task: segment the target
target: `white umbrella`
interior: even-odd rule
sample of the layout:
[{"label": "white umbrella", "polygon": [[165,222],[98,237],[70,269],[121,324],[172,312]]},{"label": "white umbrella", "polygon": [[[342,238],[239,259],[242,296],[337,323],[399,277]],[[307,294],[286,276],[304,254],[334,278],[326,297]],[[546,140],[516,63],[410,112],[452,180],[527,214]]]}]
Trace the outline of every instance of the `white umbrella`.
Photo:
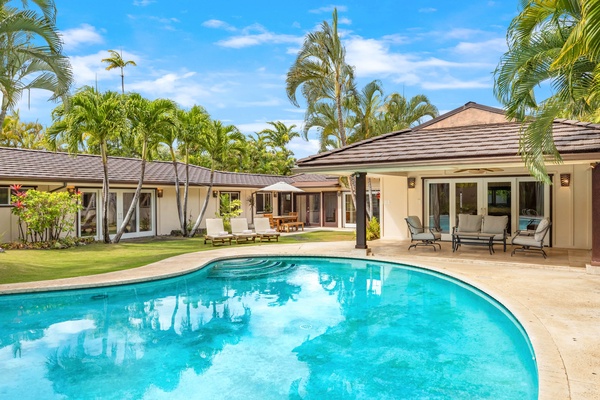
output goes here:
[{"label": "white umbrella", "polygon": [[287,183],[283,182],[280,182],[273,184],[260,189],[257,191],[264,191],[285,192],[304,192],[303,190]]}]

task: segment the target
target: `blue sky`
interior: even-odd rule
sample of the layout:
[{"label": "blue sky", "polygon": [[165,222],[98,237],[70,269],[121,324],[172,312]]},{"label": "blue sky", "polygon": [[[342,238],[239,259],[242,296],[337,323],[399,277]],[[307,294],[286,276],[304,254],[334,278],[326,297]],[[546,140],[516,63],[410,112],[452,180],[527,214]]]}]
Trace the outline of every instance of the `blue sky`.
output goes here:
[{"label": "blue sky", "polygon": [[[331,21],[333,6],[338,8],[340,32],[347,51],[347,61],[355,67],[359,89],[373,79],[381,79],[386,95],[396,91],[409,97],[424,93],[443,113],[471,101],[492,106],[500,106],[493,95],[493,72],[501,55],[506,51],[506,29],[518,10],[518,0],[408,1],[349,1],[334,3],[315,1],[277,2],[271,1],[125,0],[82,1],[56,0],[58,11],[57,24],[63,35],[66,54],[71,58],[77,86],[98,84],[99,90],[121,90],[118,70],[106,71],[101,59],[106,57],[108,49],[122,50],[125,60],[135,60],[138,66],[125,68],[125,90],[139,92],[149,98],[171,98],[186,108],[198,103],[206,108],[213,118],[235,125],[247,134],[263,129],[268,121],[281,121],[301,127],[305,110],[290,104],[285,92],[285,77],[307,32],[317,29],[323,20]],[[29,110],[25,98],[20,106],[22,119],[50,124],[50,112],[55,105],[47,102],[47,93],[32,93]],[[314,136],[310,142],[295,138],[290,147],[298,158],[316,153],[319,146]]]}]

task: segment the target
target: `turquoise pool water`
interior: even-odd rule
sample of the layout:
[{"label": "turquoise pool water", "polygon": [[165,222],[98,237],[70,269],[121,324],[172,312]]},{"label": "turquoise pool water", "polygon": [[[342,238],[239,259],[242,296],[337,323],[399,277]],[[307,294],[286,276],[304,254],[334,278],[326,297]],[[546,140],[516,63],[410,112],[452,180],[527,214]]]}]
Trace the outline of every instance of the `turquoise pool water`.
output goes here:
[{"label": "turquoise pool water", "polygon": [[148,283],[107,288],[24,295],[0,296],[0,399],[420,399],[537,399],[537,369],[531,345],[517,321],[497,302],[469,286],[440,274],[397,264],[347,259],[297,258],[243,259],[216,263],[200,271],[182,277]]}]

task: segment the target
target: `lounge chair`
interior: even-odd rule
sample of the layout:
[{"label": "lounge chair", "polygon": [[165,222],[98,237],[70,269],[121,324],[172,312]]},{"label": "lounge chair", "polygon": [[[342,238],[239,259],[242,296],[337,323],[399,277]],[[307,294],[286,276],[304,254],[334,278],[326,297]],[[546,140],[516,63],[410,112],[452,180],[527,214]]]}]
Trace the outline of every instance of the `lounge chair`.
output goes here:
[{"label": "lounge chair", "polygon": [[275,241],[278,241],[280,234],[276,229],[271,228],[268,218],[256,218],[254,222],[256,234],[258,235],[260,241],[266,240],[271,241],[271,239],[275,239]]},{"label": "lounge chair", "polygon": [[233,240],[233,235],[230,234],[224,229],[223,220],[219,218],[213,219],[206,219],[207,232],[204,239],[204,245],[208,241],[212,241],[213,247],[217,243],[222,243],[229,242],[230,246],[232,238]]},{"label": "lounge chair", "polygon": [[550,228],[551,224],[549,218],[544,218],[539,223],[535,231],[527,230],[518,230],[512,240],[512,245],[522,246],[513,249],[511,256],[515,254],[515,252],[520,251],[524,252],[531,251],[540,251],[544,258],[548,257],[543,248],[544,246],[544,240]]},{"label": "lounge chair", "polygon": [[418,241],[410,245],[408,249],[415,248],[418,246],[432,246],[435,252],[436,250],[435,245],[439,246],[441,251],[441,245],[437,241],[441,240],[441,233],[429,228],[423,226],[419,217],[417,216],[410,216],[405,218],[411,235],[411,242]]},{"label": "lounge chair", "polygon": [[246,241],[246,242],[250,241],[255,242],[257,234],[248,228],[248,222],[246,218],[233,218],[230,220],[231,228],[234,240],[239,244],[240,240]]}]

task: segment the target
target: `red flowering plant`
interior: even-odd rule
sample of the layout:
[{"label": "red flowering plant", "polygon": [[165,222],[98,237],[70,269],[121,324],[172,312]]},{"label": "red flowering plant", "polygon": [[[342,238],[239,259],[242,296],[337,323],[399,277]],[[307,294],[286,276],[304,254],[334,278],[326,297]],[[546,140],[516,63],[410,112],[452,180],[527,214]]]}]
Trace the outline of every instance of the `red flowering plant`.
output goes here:
[{"label": "red flowering plant", "polygon": [[13,193],[11,199],[13,207],[11,212],[19,218],[19,239],[24,242],[40,242],[55,241],[68,236],[74,231],[75,216],[81,207],[80,203],[81,197],[80,193],[71,195],[67,192],[46,192],[34,190],[21,190],[21,185],[12,185],[11,189]]}]

